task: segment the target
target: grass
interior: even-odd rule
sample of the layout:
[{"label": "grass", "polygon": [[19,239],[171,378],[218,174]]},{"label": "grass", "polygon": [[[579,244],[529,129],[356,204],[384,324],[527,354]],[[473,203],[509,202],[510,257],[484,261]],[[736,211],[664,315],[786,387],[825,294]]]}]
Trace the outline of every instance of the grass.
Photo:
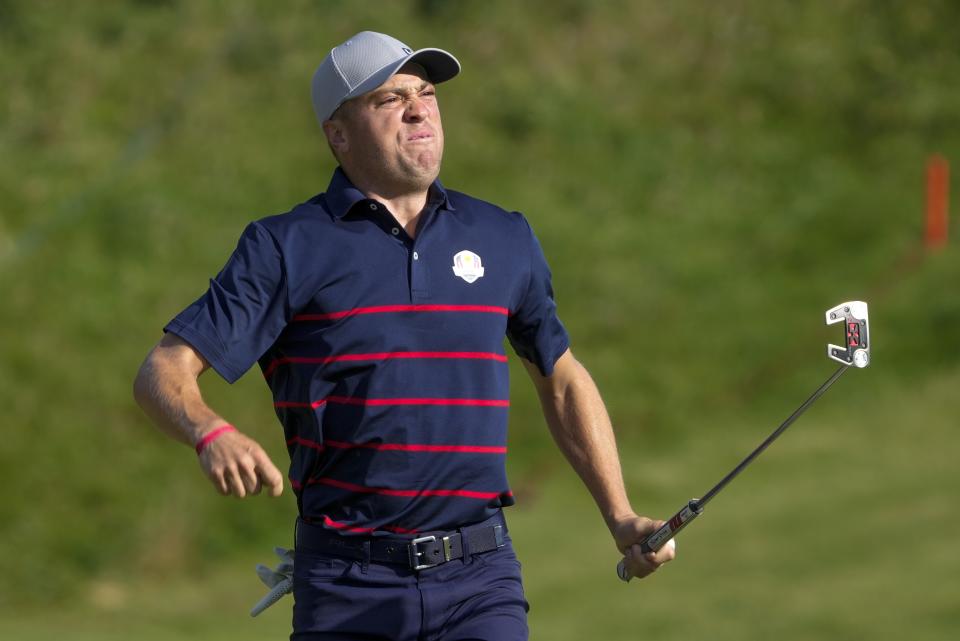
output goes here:
[{"label": "grass", "polygon": [[[779,6],[754,0],[708,7],[696,2],[410,2],[292,3],[143,1],[70,5],[8,0],[0,1],[0,152],[0,398],[4,429],[0,479],[9,490],[0,501],[0,637],[157,638],[284,635],[288,616],[248,622],[244,617],[257,583],[244,569],[289,535],[293,500],[225,502],[207,488],[188,449],[172,445],[150,428],[130,397],[130,380],[164,323],[203,290],[250,219],[284,210],[322,190],[332,169],[307,101],[307,80],[328,46],[363,28],[394,32],[416,46],[435,44],[457,53],[465,72],[439,92],[447,132],[444,184],[526,212],[552,262],[560,311],[616,422],[637,509],[666,516],[717,480],[827,376],[822,344],[839,338],[821,326],[823,309],[853,297],[869,300],[876,349],[871,369],[849,374],[681,539],[683,560],[648,582],[624,587],[611,578],[616,559],[590,503],[547,438],[533,393],[514,361],[510,473],[521,503],[510,512],[527,571],[535,638],[629,638],[629,634],[755,638],[951,637],[958,629],[948,590],[957,565],[947,491],[957,482],[953,466],[960,309],[952,290],[960,275],[955,244],[929,255],[920,246],[924,162],[932,151],[960,159],[960,57],[953,42],[958,9],[949,1],[880,6],[860,0]],[[282,461],[286,457],[264,385],[255,371],[231,387],[209,375],[203,382],[207,399]]]},{"label": "grass", "polygon": [[[960,525],[952,507],[952,489],[960,479],[952,451],[938,446],[955,438],[953,422],[942,418],[943,401],[960,381],[960,369],[956,369],[911,391],[918,404],[908,409],[870,379],[870,370],[851,373],[709,506],[702,517],[680,536],[679,559],[649,579],[624,585],[613,577],[617,554],[586,493],[570,473],[558,469],[533,496],[520,496],[520,504],[508,512],[512,534],[524,567],[533,638],[632,640],[640,630],[664,639],[821,638],[843,639],[880,638],[943,639],[958,627],[952,579],[960,569],[950,533]],[[92,581],[83,593],[54,609],[31,607],[0,622],[0,637],[37,641],[60,638],[66,628],[77,641],[134,638],[149,640],[178,638],[241,639],[283,638],[289,631],[289,598],[252,621],[245,612],[262,593],[252,565],[272,560],[266,547],[258,555],[243,554],[213,567],[176,576],[118,573]],[[624,452],[627,480],[637,502],[664,516],[711,485],[767,433],[780,414],[742,429],[722,420],[723,429],[706,430],[680,453],[671,448]],[[880,394],[873,403],[856,408],[843,397],[858,394]],[[949,401],[947,410],[958,411],[957,401]]]}]

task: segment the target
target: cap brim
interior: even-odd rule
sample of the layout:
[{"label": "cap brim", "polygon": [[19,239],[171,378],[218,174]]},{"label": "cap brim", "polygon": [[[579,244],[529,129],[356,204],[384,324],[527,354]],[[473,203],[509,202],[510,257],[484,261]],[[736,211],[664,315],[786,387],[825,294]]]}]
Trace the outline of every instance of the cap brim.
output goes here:
[{"label": "cap brim", "polygon": [[414,62],[423,66],[431,82],[437,84],[451,79],[457,75],[461,69],[460,62],[451,54],[441,49],[428,48],[418,50],[409,56],[397,69],[410,62]]},{"label": "cap brim", "polygon": [[398,61],[389,64],[374,73],[347,95],[337,106],[347,101],[372,91],[383,84],[405,65],[412,62],[421,65],[426,72],[428,78],[432,83],[437,84],[452,79],[462,70],[459,61],[451,54],[443,50],[434,48],[424,48],[416,51]]}]

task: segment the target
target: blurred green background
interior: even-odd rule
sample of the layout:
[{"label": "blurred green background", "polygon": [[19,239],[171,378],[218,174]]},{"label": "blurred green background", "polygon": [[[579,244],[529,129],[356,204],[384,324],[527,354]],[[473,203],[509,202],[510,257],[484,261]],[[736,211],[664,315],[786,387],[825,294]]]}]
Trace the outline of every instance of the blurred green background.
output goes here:
[{"label": "blurred green background", "polygon": [[[960,404],[960,238],[937,253],[923,248],[924,168],[930,153],[960,160],[960,5],[949,0],[894,3],[847,0],[824,2],[404,1],[198,1],[57,2],[0,0],[0,482],[0,639],[283,639],[289,633],[290,599],[251,621],[246,611],[263,593],[252,564],[273,561],[271,546],[290,543],[295,504],[288,489],[281,499],[226,500],[213,493],[190,452],[154,431],[131,399],[131,379],[165,323],[204,290],[249,220],[284,211],[324,189],[333,165],[310,108],[308,79],[330,47],[363,28],[389,32],[412,45],[445,47],[460,58],[464,73],[439,89],[447,140],[443,183],[526,214],[537,230],[554,271],[558,302],[576,351],[601,386],[619,435],[628,485],[637,511],[664,518],[717,481],[831,373],[823,344],[841,341],[840,329],[823,327],[823,310],[846,299],[868,300],[876,348],[872,368],[849,373],[680,537],[679,559],[649,580],[623,585],[613,575],[618,556],[591,501],[549,440],[531,388],[515,359],[509,466],[518,504],[508,515],[524,568],[533,639],[949,639],[960,633],[960,518],[955,510]],[[211,374],[202,379],[208,402],[261,441],[280,464],[287,456],[262,377],[254,370],[231,388]]]}]

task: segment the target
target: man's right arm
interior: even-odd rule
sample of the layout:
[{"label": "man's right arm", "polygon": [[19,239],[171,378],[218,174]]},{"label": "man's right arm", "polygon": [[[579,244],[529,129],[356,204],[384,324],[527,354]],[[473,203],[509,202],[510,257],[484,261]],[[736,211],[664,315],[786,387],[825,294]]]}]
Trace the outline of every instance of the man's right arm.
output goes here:
[{"label": "man's right arm", "polygon": [[[168,332],[148,355],[134,380],[134,397],[143,410],[162,431],[172,438],[192,447],[201,442],[206,435],[229,423],[204,403],[197,380],[210,364],[188,343],[174,334]],[[241,497],[258,493],[265,486],[270,496],[280,496],[283,486],[282,475],[263,449],[257,442],[237,431],[226,431],[205,445],[199,457],[204,472],[221,494]]]}]

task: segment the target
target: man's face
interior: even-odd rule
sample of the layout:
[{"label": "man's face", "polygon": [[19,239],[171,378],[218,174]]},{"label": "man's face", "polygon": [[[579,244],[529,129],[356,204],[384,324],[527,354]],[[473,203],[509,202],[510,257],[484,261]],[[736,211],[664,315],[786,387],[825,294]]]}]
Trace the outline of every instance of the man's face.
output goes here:
[{"label": "man's face", "polygon": [[419,64],[407,64],[377,89],[345,103],[324,126],[331,146],[335,149],[346,172],[359,185],[387,191],[428,188],[439,174],[444,142],[442,126],[434,87]]}]

